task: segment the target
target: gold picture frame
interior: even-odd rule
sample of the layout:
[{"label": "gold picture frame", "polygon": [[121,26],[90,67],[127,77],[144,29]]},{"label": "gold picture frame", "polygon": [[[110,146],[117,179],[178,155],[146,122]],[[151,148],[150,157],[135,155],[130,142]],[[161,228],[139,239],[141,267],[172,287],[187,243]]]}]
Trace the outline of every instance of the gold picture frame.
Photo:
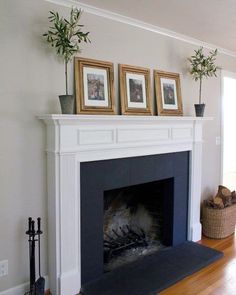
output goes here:
[{"label": "gold picture frame", "polygon": [[150,96],[150,70],[146,68],[131,66],[129,65],[119,64],[119,74],[120,88],[121,110],[122,114],[127,115],[152,115],[151,101]]},{"label": "gold picture frame", "polygon": [[174,73],[162,71],[154,70],[154,75],[155,93],[157,104],[157,111],[158,115],[169,116],[182,116],[183,114],[183,110],[181,93],[180,80],[180,76],[178,73]]},{"label": "gold picture frame", "polygon": [[74,61],[75,71],[75,80],[76,102],[76,114],[104,114],[111,115],[115,114],[114,89],[114,68],[113,63],[105,61],[96,60],[84,58],[75,57]]}]

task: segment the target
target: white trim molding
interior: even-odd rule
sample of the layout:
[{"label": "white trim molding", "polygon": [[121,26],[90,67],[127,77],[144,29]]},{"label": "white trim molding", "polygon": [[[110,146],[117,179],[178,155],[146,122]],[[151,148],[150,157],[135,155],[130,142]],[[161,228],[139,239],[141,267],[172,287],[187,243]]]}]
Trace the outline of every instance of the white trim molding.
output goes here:
[{"label": "white trim molding", "polygon": [[50,288],[53,295],[73,295],[79,293],[81,287],[80,226],[80,163],[85,162],[160,154],[185,151],[190,151],[189,160],[190,164],[189,171],[189,201],[188,224],[188,240],[197,241],[201,239],[200,209],[201,195],[202,135],[203,122],[212,118],[178,117],[136,116],[118,116],[60,115],[43,115],[38,117],[45,122],[47,127],[47,138],[48,192],[48,208],[49,268]]},{"label": "white trim molding", "polygon": [[59,5],[67,7],[72,7],[72,6],[81,8],[84,12],[105,18],[118,22],[136,27],[145,30],[158,34],[162,35],[184,42],[197,46],[201,46],[207,49],[212,50],[216,48],[218,49],[218,52],[229,56],[236,57],[236,52],[219,46],[214,44],[208,43],[192,37],[170,30],[148,23],[129,17],[119,14],[113,12],[108,10],[103,9],[93,6],[74,0],[43,0],[52,3]]},{"label": "white trim molding", "polygon": [[223,185],[224,181],[224,162],[225,144],[225,136],[224,132],[225,128],[225,96],[224,98],[225,87],[224,78],[228,78],[236,80],[236,72],[227,71],[225,70],[221,70],[221,118],[220,116],[221,121],[220,138],[221,152],[221,162],[220,171],[221,169],[220,177],[220,181]]}]

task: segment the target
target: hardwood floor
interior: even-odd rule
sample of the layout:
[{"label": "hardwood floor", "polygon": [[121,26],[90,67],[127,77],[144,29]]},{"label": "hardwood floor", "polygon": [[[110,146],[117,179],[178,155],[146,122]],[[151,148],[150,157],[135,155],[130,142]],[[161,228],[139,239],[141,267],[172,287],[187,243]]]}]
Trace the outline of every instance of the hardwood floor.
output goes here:
[{"label": "hardwood floor", "polygon": [[211,239],[203,238],[199,243],[213,248],[224,252],[224,257],[214,263],[194,274],[186,278],[162,292],[158,295],[203,295],[211,294],[218,295],[236,295],[236,240],[234,235],[225,239],[219,240],[215,240]]}]

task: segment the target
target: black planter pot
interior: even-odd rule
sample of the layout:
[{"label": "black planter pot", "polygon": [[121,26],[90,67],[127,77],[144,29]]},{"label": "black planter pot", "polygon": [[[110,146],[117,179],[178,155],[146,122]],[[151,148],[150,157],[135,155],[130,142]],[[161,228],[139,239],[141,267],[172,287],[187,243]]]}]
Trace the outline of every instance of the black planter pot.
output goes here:
[{"label": "black planter pot", "polygon": [[62,115],[63,114],[74,114],[75,112],[75,99],[73,95],[60,95],[59,97],[61,108]]},{"label": "black planter pot", "polygon": [[205,104],[196,104],[194,105],[195,107],[195,112],[197,117],[203,117],[204,116]]}]

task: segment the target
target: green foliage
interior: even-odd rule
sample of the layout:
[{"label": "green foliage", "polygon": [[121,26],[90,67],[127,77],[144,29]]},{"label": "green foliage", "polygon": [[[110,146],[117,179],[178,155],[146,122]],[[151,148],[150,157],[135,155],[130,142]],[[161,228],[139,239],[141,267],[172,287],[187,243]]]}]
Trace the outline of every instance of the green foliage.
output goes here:
[{"label": "green foliage", "polygon": [[59,16],[57,12],[50,11],[50,16],[48,17],[49,21],[52,25],[47,33],[43,34],[46,38],[47,42],[56,49],[56,53],[63,58],[67,64],[71,59],[74,54],[80,51],[80,45],[83,41],[84,43],[90,42],[89,37],[88,39],[89,32],[84,33],[81,29],[84,25],[78,24],[82,13],[81,9],[72,8],[70,14],[70,21],[64,18]]},{"label": "green foliage", "polygon": [[192,57],[188,59],[190,63],[190,73],[194,79],[196,81],[200,80],[199,95],[199,103],[201,103],[201,97],[202,79],[204,78],[213,77],[213,76],[217,77],[217,70],[220,68],[215,64],[217,53],[217,49],[210,51],[209,55],[208,56],[204,55],[203,51],[203,47],[201,47],[197,50],[195,50],[195,55],[191,56]]},{"label": "green foliage", "polygon": [[203,52],[203,47],[202,47],[197,50],[195,50],[195,55],[191,56],[192,57],[188,59],[190,63],[191,67],[190,69],[190,73],[193,77],[195,81],[196,81],[203,78],[204,77],[210,77],[214,76],[217,77],[216,71],[219,69],[215,64],[217,52],[217,49],[210,51],[209,55],[205,56]]},{"label": "green foliage", "polygon": [[88,38],[89,32],[82,32],[83,25],[79,24],[79,21],[82,13],[81,9],[72,8],[70,14],[70,19],[68,20],[64,18],[59,16],[58,12],[49,11],[51,12],[48,18],[51,25],[48,31],[42,36],[46,37],[46,41],[56,50],[56,54],[61,57],[64,61],[65,65],[65,74],[66,90],[66,94],[68,94],[68,80],[67,67],[68,63],[72,58],[74,54],[81,51],[80,47],[81,43],[85,42],[86,43],[90,42],[90,39]]}]

